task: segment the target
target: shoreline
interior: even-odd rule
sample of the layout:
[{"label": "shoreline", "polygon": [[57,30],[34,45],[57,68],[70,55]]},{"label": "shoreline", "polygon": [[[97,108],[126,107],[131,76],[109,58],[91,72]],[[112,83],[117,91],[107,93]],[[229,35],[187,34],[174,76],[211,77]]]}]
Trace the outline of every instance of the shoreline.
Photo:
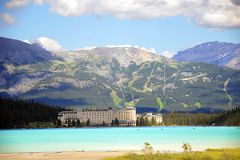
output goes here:
[{"label": "shoreline", "polygon": [[[67,159],[76,160],[101,160],[107,158],[117,157],[129,154],[136,154],[140,156],[145,154],[142,150],[123,150],[125,151],[118,150],[112,151],[69,151],[49,152],[32,152],[12,153],[0,153],[0,159],[3,160],[30,160],[69,160]],[[221,152],[225,150],[230,150],[235,149],[239,150],[240,148],[216,148],[214,149],[208,149],[201,151],[197,151],[197,152],[201,152],[205,153],[210,151],[217,152]],[[182,151],[181,152],[177,151],[170,151],[158,150],[154,150],[153,153],[158,153],[163,154],[167,153],[168,154],[183,154],[186,152]],[[195,153],[196,151],[192,151],[191,153]]]},{"label": "shoreline", "polygon": [[100,160],[104,158],[106,158],[120,156],[130,153],[135,153],[139,154],[144,152],[140,151],[137,151],[128,150],[124,151],[70,151],[50,152],[34,152],[6,153],[0,153],[0,159],[3,160],[27,160],[25,159],[32,160],[65,160],[69,159],[74,160]]},{"label": "shoreline", "polygon": [[102,127],[103,126],[97,127],[93,126],[87,127],[46,127],[40,128],[42,127],[36,128],[0,128],[0,131],[11,130],[23,130],[40,129],[96,129],[100,128],[98,129],[107,128],[148,128],[165,127],[188,127],[199,128],[216,127],[229,127],[229,128],[233,127],[240,128],[240,126],[228,125],[222,125],[218,126],[214,125],[205,125],[207,126],[199,125],[194,125],[196,126],[192,125],[161,125],[157,126],[118,126]]}]

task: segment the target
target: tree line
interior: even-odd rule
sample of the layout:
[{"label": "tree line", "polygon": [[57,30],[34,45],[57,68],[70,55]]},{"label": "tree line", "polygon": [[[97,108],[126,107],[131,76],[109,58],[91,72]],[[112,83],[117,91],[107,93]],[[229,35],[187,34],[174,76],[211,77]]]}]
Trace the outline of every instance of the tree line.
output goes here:
[{"label": "tree line", "polygon": [[102,124],[96,125],[92,125],[90,120],[88,119],[86,122],[82,122],[78,119],[74,120],[69,120],[71,119],[66,120],[64,124],[62,123],[64,122],[60,122],[62,121],[58,119],[56,123],[56,126],[59,127],[78,127],[76,128],[85,127],[93,126],[100,127],[115,126],[119,126],[119,121],[116,117],[114,121],[113,119],[111,124],[106,124],[105,120],[104,122],[103,120]]},{"label": "tree line", "polygon": [[228,111],[227,111],[220,113],[209,114],[201,113],[171,113],[163,114],[163,125],[183,125],[206,126],[212,125],[221,126],[240,126],[240,105],[239,105],[234,108]]},{"label": "tree line", "polygon": [[212,125],[219,126],[240,126],[240,105],[232,109],[231,110],[220,113],[215,113],[211,114],[207,113],[186,113],[180,112],[170,113],[166,113],[162,114],[163,118],[163,122],[159,124],[157,124],[155,119],[153,117],[150,121],[146,116],[145,118],[142,116],[137,118],[137,123],[136,121],[137,126],[153,126],[164,125],[168,126],[172,125],[187,126],[208,126]]},{"label": "tree line", "polygon": [[138,117],[136,123],[137,126],[156,126],[161,125],[161,123],[157,123],[156,119],[153,117],[149,120],[149,118],[145,117],[145,119],[142,115],[141,117]]},{"label": "tree line", "polygon": [[[40,103],[35,102],[32,100],[20,100],[0,97],[0,128],[32,128],[37,127],[35,128],[41,127],[39,124],[45,123],[46,125],[43,127],[61,127],[60,123],[57,119],[58,113],[61,111],[67,110],[66,108],[55,106],[51,106]],[[220,113],[211,114],[197,113],[169,113],[163,114],[163,123],[157,124],[155,119],[153,118],[150,120],[147,118],[140,117],[136,122],[137,126],[146,126],[169,125],[184,125],[203,126],[207,125],[226,126],[240,126],[240,105],[230,110]],[[90,126],[91,124],[90,120],[84,123],[77,120],[75,121],[67,121],[68,126],[73,127],[81,127]],[[116,119],[112,121],[112,126],[119,126],[119,121],[120,120]],[[109,126],[104,123],[101,126]],[[36,124],[37,125],[31,125]]]},{"label": "tree line", "polygon": [[45,122],[51,122],[55,124],[56,124],[57,117],[59,112],[67,109],[64,108],[55,106],[51,106],[40,103],[35,102],[32,100],[22,100],[12,99],[0,97],[0,128],[26,128],[31,127],[31,123],[36,122],[44,123]]}]

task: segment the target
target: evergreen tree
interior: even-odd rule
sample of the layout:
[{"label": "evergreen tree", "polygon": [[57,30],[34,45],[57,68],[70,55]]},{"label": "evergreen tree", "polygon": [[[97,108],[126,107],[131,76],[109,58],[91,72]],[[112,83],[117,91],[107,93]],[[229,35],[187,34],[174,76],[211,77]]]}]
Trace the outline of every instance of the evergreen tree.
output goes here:
[{"label": "evergreen tree", "polygon": [[119,121],[116,117],[115,119],[115,125],[118,126],[119,126]]},{"label": "evergreen tree", "polygon": [[154,117],[152,117],[151,122],[151,126],[153,126],[157,125],[156,120]]},{"label": "evergreen tree", "polygon": [[72,126],[71,120],[69,118],[67,123],[68,125],[68,127],[70,127]]},{"label": "evergreen tree", "polygon": [[144,122],[144,126],[150,126],[150,123],[147,117],[145,117]]},{"label": "evergreen tree", "polygon": [[139,116],[136,121],[136,126],[140,126],[140,121]]},{"label": "evergreen tree", "polygon": [[140,126],[144,126],[145,125],[145,121],[142,115],[140,118]]},{"label": "evergreen tree", "polygon": [[61,108],[62,107],[51,106],[35,102],[32,100],[17,100],[8,98],[4,98],[0,97],[0,128],[28,128],[30,123],[35,124],[36,124],[36,127],[41,127],[41,125],[39,125],[39,122],[44,123],[45,122],[49,122],[45,124],[51,124],[57,126],[57,117],[59,112],[67,109]]},{"label": "evergreen tree", "polygon": [[81,123],[79,119],[77,119],[76,126],[79,127],[81,126]]},{"label": "evergreen tree", "polygon": [[57,127],[61,127],[61,120],[59,118],[57,121]]},{"label": "evergreen tree", "polygon": [[90,120],[88,118],[86,125],[89,126],[90,126]]},{"label": "evergreen tree", "polygon": [[[0,97],[0,128],[27,128],[31,124],[36,124],[36,127],[41,127],[40,123],[41,124],[45,122],[49,123],[49,122],[57,124],[54,126],[60,126],[60,122],[57,119],[58,113],[67,109],[61,107],[51,106],[35,102],[31,100],[17,100],[6,98]],[[231,110],[220,113],[215,114],[193,113],[169,113],[163,114],[163,121],[165,125],[214,125],[239,126],[240,126],[240,105]],[[141,117],[139,119],[138,125],[143,126],[154,125],[153,122],[155,121],[150,121],[150,125],[148,120]],[[120,121],[112,120],[112,125],[118,125]],[[68,121],[64,122],[70,127],[72,126],[72,123]],[[75,121],[75,125],[80,126],[78,122]],[[90,119],[87,123],[88,127],[90,124]]]},{"label": "evergreen tree", "polygon": [[72,120],[72,127],[76,127],[76,121],[74,120]]}]

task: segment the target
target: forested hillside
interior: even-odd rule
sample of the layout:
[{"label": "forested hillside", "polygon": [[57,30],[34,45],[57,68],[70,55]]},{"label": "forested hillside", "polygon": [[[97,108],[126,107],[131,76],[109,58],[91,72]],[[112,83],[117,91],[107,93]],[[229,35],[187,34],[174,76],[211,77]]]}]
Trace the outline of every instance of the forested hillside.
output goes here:
[{"label": "forested hillside", "polygon": [[179,61],[192,62],[202,62],[207,63],[214,64],[218,66],[225,66],[236,69],[240,70],[240,44],[229,43],[225,42],[220,42],[216,41],[214,42],[210,42],[199,44],[191,48],[181,51],[178,52],[172,59]]},{"label": "forested hillside", "polygon": [[240,126],[240,106],[236,106],[238,107],[231,109],[233,110],[223,112],[221,113],[208,114],[198,113],[173,113],[163,114],[163,124],[166,125],[183,125],[202,126],[207,126],[211,125],[222,126]]},{"label": "forested hillside", "polygon": [[[240,103],[240,71],[223,67],[222,68],[211,64],[200,63],[180,62],[174,61],[165,57],[138,48],[130,47],[99,47],[87,50],[69,51],[53,54],[60,57],[54,59],[46,57],[43,61],[35,61],[20,63],[13,63],[19,59],[22,53],[39,52],[38,50],[30,50],[28,44],[21,44],[21,52],[14,54],[16,50],[13,50],[19,42],[2,39],[8,47],[2,46],[2,52],[0,70],[0,95],[7,97],[18,98],[28,100],[34,99],[35,102],[39,102],[51,105],[58,105],[66,107],[75,107],[80,108],[93,107],[97,108],[116,107],[122,106],[127,107],[147,107],[168,112],[202,110],[209,107],[212,112],[229,110]],[[7,57],[11,52],[14,56],[10,61]],[[37,53],[31,55],[39,55]]]},{"label": "forested hillside", "polygon": [[42,122],[55,123],[57,119],[58,112],[59,112],[65,109],[64,108],[53,106],[49,106],[44,104],[38,103],[32,102],[34,101],[21,100],[17,100],[2,98],[0,96],[0,128],[26,128],[31,127],[30,123],[38,122]]},{"label": "forested hillside", "polygon": [[[58,126],[56,124],[58,112],[65,110],[65,108],[55,106],[51,106],[39,103],[36,103],[32,101],[22,100],[17,100],[5,98],[0,97],[0,128],[33,128],[50,127],[54,128]],[[209,114],[199,113],[167,113],[163,114],[163,122],[161,125],[174,125],[197,126],[207,126],[211,125],[228,126],[240,126],[240,106],[236,106],[238,107],[232,109],[232,110],[220,113]],[[157,125],[150,122],[145,122],[141,123],[143,124],[137,123],[138,126],[146,126]]]}]

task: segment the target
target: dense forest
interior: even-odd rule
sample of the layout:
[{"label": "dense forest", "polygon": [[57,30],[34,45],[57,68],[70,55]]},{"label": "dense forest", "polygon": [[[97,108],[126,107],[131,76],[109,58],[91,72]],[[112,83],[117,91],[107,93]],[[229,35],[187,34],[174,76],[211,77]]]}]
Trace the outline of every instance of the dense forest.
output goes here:
[{"label": "dense forest", "polygon": [[235,108],[229,111],[228,111],[221,113],[220,114],[217,118],[216,116],[214,123],[215,121],[216,125],[233,126],[240,126],[240,105]]},{"label": "dense forest", "polygon": [[[220,113],[215,113],[211,114],[207,113],[176,113],[164,113],[162,114],[163,118],[163,123],[161,124],[160,125],[166,125],[166,126],[173,125],[195,126],[207,126],[211,125],[222,126],[240,126],[240,106],[237,106],[231,110]],[[138,119],[137,124],[139,126],[153,126],[158,125],[154,120],[150,121],[141,117],[142,118]]]},{"label": "dense forest", "polygon": [[240,126],[240,106],[237,106],[231,110],[220,113],[211,114],[197,113],[173,113],[163,114],[163,119],[164,125],[192,125],[203,126],[207,125],[226,126]]},{"label": "dense forest", "polygon": [[214,114],[198,113],[169,113],[167,114],[163,114],[163,117],[164,125],[196,125],[198,126],[211,125],[215,124],[215,119],[220,115],[215,113]]},{"label": "dense forest", "polygon": [[0,96],[0,128],[28,128],[53,127],[57,126],[55,125],[58,113],[59,112],[66,109],[63,108],[54,106],[50,106],[32,101],[21,100],[17,100],[2,98]]},{"label": "dense forest", "polygon": [[[38,128],[55,127],[59,126],[57,122],[57,117],[59,111],[67,110],[64,108],[55,106],[51,106],[39,103],[33,102],[35,101],[17,100],[9,99],[0,97],[0,128]],[[220,113],[209,114],[201,113],[166,113],[162,114],[163,116],[163,123],[159,125],[166,125],[166,126],[173,125],[181,125],[204,126],[214,125],[219,126],[240,126],[240,105],[231,110]],[[154,126],[158,125],[154,120],[150,121],[143,119],[139,119],[136,126]],[[68,125],[71,127],[78,126],[76,125]]]}]

